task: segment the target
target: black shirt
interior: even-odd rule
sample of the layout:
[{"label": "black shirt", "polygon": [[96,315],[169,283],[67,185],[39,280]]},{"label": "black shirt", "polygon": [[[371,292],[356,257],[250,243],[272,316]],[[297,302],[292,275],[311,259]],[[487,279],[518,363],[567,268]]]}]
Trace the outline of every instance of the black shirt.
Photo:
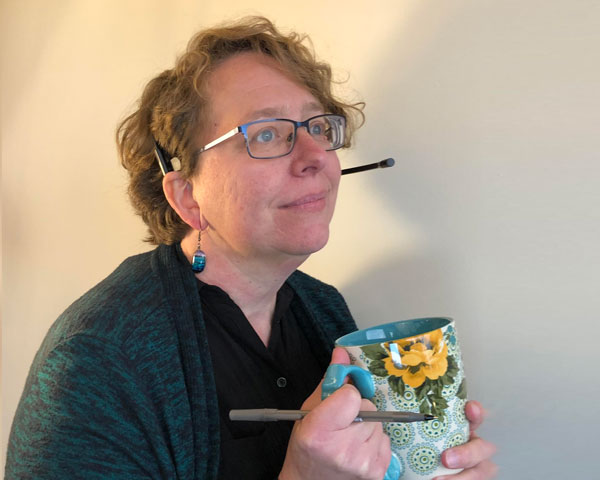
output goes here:
[{"label": "black shirt", "polygon": [[230,409],[259,408],[299,409],[304,401],[315,389],[324,373],[317,360],[290,307],[294,294],[293,290],[285,283],[278,292],[268,347],[265,346],[240,309],[222,289],[199,281],[203,312],[214,371],[220,412],[220,458],[219,479],[252,480],[276,479],[281,469],[294,422],[231,422],[228,417]]}]

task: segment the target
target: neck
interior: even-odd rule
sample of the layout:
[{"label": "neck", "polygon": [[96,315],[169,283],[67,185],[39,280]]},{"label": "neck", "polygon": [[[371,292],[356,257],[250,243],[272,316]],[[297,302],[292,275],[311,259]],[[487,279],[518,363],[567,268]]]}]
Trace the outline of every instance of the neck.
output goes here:
[{"label": "neck", "polygon": [[[265,260],[237,255],[227,255],[215,248],[211,248],[210,242],[204,242],[204,235],[202,248],[205,252],[207,258],[205,270],[195,276],[205,283],[217,286],[227,293],[230,297],[242,311],[265,345],[268,344],[271,328],[271,324],[276,302],[277,293],[288,277],[303,263],[307,256],[303,256]],[[197,234],[194,230],[181,241],[182,250],[190,262],[197,247]]]}]

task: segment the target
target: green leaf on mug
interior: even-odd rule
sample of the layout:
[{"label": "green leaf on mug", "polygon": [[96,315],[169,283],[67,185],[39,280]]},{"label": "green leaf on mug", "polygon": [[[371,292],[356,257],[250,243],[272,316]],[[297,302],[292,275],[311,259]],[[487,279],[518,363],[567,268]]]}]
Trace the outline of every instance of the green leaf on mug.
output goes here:
[{"label": "green leaf on mug", "polygon": [[[446,414],[445,411],[445,407],[441,404],[437,402],[430,402],[429,398],[422,403],[422,410],[429,410],[429,412],[437,417],[442,421],[444,420]],[[426,405],[426,407],[423,406]]]},{"label": "green leaf on mug", "polygon": [[428,401],[425,401],[421,403],[419,407],[419,412],[423,414],[433,414],[431,406]]},{"label": "green leaf on mug", "polygon": [[395,376],[391,376],[388,378],[388,382],[390,386],[390,387],[396,394],[400,396],[404,396],[405,392],[405,385],[401,378]]},{"label": "green leaf on mug", "polygon": [[456,394],[457,397],[463,400],[467,400],[467,394],[466,379],[463,378],[463,379]]},{"label": "green leaf on mug", "polygon": [[430,385],[429,381],[425,381],[422,385],[414,389],[417,397],[417,401],[419,401],[423,400],[430,390]]},{"label": "green leaf on mug", "polygon": [[443,409],[441,410],[448,408],[448,404],[446,400],[441,396],[433,396],[429,399],[432,404],[436,410]]},{"label": "green leaf on mug", "polygon": [[388,373],[386,369],[385,368],[384,362],[380,360],[374,360],[369,364],[368,368],[370,372],[374,375],[381,377],[387,377]]},{"label": "green leaf on mug", "polygon": [[385,349],[379,343],[374,345],[370,345],[361,347],[361,349],[364,353],[366,357],[372,360],[380,360],[387,357],[388,355]]},{"label": "green leaf on mug", "polygon": [[436,408],[432,408],[432,414],[436,416],[441,422],[444,422],[446,414],[444,409],[437,410]]},{"label": "green leaf on mug", "polygon": [[447,356],[448,366],[446,373],[451,379],[455,378],[459,371],[459,369],[456,361],[453,356]]},{"label": "green leaf on mug", "polygon": [[436,380],[431,381],[431,391],[437,396],[441,396],[444,384],[442,378],[444,377],[441,377]]}]

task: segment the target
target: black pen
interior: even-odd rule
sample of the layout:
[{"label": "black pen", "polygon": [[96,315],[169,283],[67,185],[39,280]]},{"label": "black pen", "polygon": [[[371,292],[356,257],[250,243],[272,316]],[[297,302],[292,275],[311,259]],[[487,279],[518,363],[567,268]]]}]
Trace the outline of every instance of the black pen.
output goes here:
[{"label": "black pen", "polygon": [[378,162],[360,166],[343,169],[341,172],[342,175],[350,174],[380,168],[386,168],[391,167],[395,164],[395,160],[392,158],[388,158]]},{"label": "black pen", "polygon": [[[251,409],[231,410],[229,414],[230,421],[260,421],[264,422],[277,421],[293,421],[300,420],[310,412],[310,410],[282,410],[265,408],[267,409]],[[360,411],[354,422],[399,422],[403,423],[425,421],[430,421],[438,418],[432,415],[411,412],[391,411]]]}]

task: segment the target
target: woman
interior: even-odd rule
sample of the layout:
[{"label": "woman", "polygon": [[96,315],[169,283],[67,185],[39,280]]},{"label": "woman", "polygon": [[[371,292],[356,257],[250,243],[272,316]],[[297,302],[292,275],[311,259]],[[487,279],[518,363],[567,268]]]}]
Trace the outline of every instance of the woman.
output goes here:
[{"label": "woman", "polygon": [[[159,245],[154,251],[127,259],[111,275],[68,308],[52,327],[35,359],[12,428],[7,463],[7,478],[179,478],[382,479],[390,459],[390,444],[379,423],[352,423],[358,411],[375,407],[347,385],[321,403],[319,382],[329,362],[348,363],[346,352],[332,349],[333,340],[357,327],[337,290],[295,270],[314,252],[326,245],[340,177],[340,166],[335,150],[349,145],[361,105],[347,105],[332,97],[330,67],[316,61],[297,34],[282,36],[266,18],[248,18],[236,24],[197,33],[173,70],[165,71],[147,85],[137,110],[118,127],[118,142],[123,165],[129,171],[131,201],[148,226],[150,242]],[[468,444],[445,452],[443,459],[453,467],[467,467],[456,479],[487,478],[493,476],[492,446],[474,436]],[[293,426],[284,422],[270,424],[236,423],[227,419],[230,408],[311,408],[311,414]],[[472,402],[466,410],[475,427],[481,420],[481,408]]]}]

